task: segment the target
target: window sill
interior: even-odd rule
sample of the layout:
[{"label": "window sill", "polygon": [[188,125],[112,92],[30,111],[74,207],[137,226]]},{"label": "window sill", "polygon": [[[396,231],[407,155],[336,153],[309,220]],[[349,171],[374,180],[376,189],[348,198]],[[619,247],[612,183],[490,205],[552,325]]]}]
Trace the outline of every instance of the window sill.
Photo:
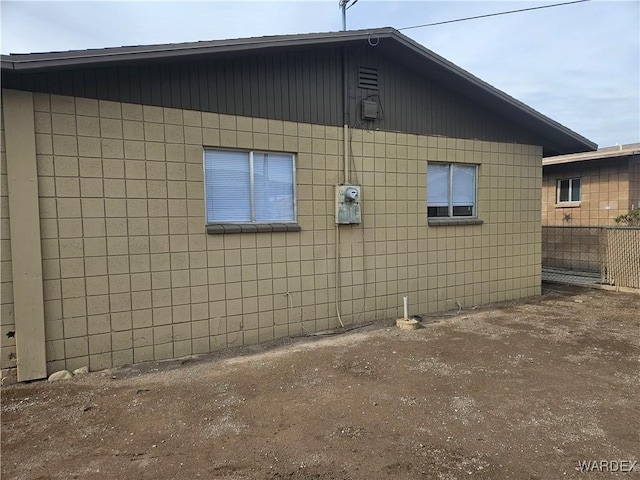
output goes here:
[{"label": "window sill", "polygon": [[218,224],[212,224],[206,225],[206,230],[208,234],[250,233],[281,232],[294,232],[301,231],[300,225],[296,223],[282,223],[260,224],[227,224],[222,223]]},{"label": "window sill", "polygon": [[469,218],[461,217],[449,218],[428,218],[428,226],[438,226],[461,225],[480,225],[484,223],[483,220],[476,217],[467,217]]},{"label": "window sill", "polygon": [[566,202],[556,203],[555,206],[556,209],[561,208],[578,208],[582,205],[580,201],[576,202]]}]

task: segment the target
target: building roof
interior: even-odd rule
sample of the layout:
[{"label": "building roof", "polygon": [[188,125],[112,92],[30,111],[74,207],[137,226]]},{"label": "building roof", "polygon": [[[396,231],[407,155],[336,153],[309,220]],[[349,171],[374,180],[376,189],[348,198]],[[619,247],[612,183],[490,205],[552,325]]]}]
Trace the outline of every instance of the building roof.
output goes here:
[{"label": "building roof", "polygon": [[358,42],[367,41],[392,57],[453,90],[521,125],[543,138],[545,152],[563,154],[596,150],[598,145],[471,74],[431,51],[391,27],[339,32],[271,36],[184,43],[141,46],[131,46],[58,52],[2,55],[1,60],[2,71],[32,73],[49,70],[129,64],[135,62],[199,59],[206,57],[289,49],[300,49],[324,46],[344,46]]},{"label": "building roof", "polygon": [[548,157],[543,159],[543,166],[561,164],[589,161],[615,158],[636,155],[640,155],[640,143],[635,143],[631,144],[619,145],[601,148],[595,151]]}]

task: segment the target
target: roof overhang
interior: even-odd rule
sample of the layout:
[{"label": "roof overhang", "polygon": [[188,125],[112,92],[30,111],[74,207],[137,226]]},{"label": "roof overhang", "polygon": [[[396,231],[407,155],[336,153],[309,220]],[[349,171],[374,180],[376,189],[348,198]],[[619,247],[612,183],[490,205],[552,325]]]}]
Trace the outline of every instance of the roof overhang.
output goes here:
[{"label": "roof overhang", "polygon": [[255,37],[235,39],[141,46],[131,46],[59,52],[1,55],[2,68],[18,71],[34,71],[44,69],[84,66],[102,66],[114,63],[120,64],[132,61],[165,60],[175,59],[186,60],[195,57],[233,53],[258,52],[267,50],[337,44],[344,44],[369,38],[373,35],[384,35],[396,30],[385,27],[385,29],[291,35]]},{"label": "roof overhang", "polygon": [[600,160],[605,160],[624,157],[638,156],[640,159],[640,143],[633,143],[635,144],[620,145],[599,149],[595,151],[543,158],[543,166],[564,164]]},{"label": "roof overhang", "polygon": [[240,39],[143,46],[134,46],[61,52],[5,55],[1,56],[1,67],[3,71],[31,73],[44,70],[119,65],[135,62],[147,62],[196,59],[204,57],[252,53],[259,53],[266,50],[293,49],[327,46],[344,46],[365,41],[375,45],[388,55],[408,65],[449,88],[498,113],[507,119],[534,133],[542,139],[545,156],[591,151],[596,149],[598,145],[476,77],[392,28],[384,28],[339,32],[245,38]]}]

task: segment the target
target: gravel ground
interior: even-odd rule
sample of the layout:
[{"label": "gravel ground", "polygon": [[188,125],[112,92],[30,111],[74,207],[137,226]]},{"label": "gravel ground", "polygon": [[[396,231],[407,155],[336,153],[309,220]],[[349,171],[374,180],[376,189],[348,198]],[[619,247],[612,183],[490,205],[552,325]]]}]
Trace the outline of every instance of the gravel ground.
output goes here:
[{"label": "gravel ground", "polygon": [[[2,479],[211,479],[506,479],[611,478],[613,474],[594,470],[627,469],[640,459],[640,295],[554,285],[546,288],[542,297],[427,317],[421,330],[403,331],[385,321],[339,335],[286,339],[271,345],[239,349],[178,361],[145,364],[93,373],[54,383],[42,382],[2,387]],[[580,471],[579,463],[588,461],[609,462],[588,473]],[[640,465],[631,472],[615,474],[626,478],[640,478]]]}]

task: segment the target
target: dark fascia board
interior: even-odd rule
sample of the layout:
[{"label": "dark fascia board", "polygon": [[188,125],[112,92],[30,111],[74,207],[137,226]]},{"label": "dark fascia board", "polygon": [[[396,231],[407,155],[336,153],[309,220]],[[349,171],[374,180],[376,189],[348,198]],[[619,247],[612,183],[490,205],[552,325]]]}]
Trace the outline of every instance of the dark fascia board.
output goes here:
[{"label": "dark fascia board", "polygon": [[427,72],[458,92],[495,110],[538,134],[546,140],[545,153],[564,154],[597,150],[597,145],[589,140],[471,74],[390,27],[384,28],[337,32],[243,38],[239,39],[144,46],[136,46],[61,52],[2,55],[1,60],[1,69],[19,72],[32,72],[40,70],[78,67],[83,66],[102,66],[144,61],[161,61],[193,58],[198,56],[236,54],[261,51],[267,49],[285,49],[321,46],[338,46],[367,40],[373,45],[381,44],[387,50],[409,59],[416,58],[409,63],[419,71]]},{"label": "dark fascia board", "polygon": [[237,39],[142,46],[132,46],[59,52],[1,55],[2,68],[17,71],[29,71],[65,67],[104,65],[114,62],[120,63],[129,61],[162,60],[214,54],[238,53],[272,49],[349,43],[353,41],[364,40],[373,36],[390,36],[395,30],[391,28],[337,32],[255,37]]}]

